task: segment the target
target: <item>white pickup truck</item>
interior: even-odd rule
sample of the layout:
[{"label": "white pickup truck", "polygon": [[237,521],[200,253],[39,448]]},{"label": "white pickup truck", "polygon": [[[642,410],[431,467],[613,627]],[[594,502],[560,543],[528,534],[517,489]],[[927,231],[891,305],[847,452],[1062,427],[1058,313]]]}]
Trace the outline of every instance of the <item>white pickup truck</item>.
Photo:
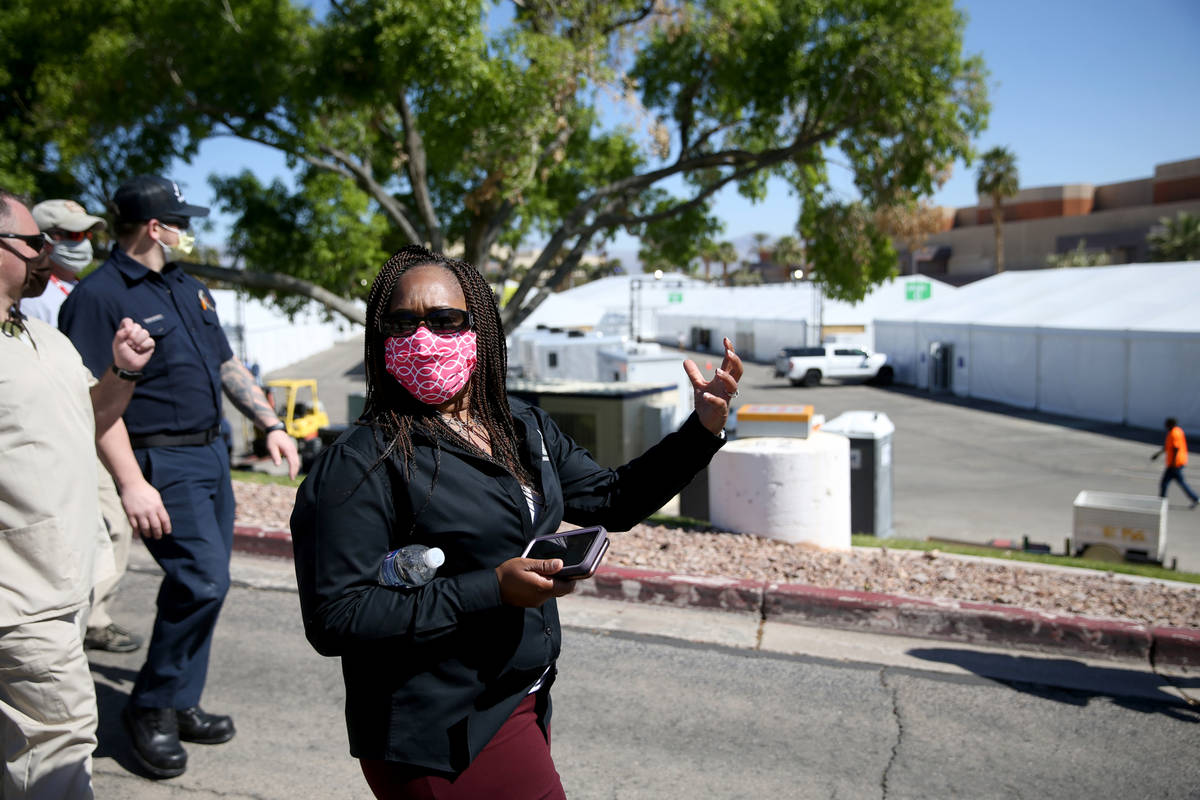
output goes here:
[{"label": "white pickup truck", "polygon": [[775,360],[775,377],[786,377],[794,385],[817,386],[823,378],[860,379],[871,381],[884,385],[890,384],[894,376],[892,367],[887,364],[887,354],[871,352],[859,347],[832,344],[814,347],[785,348],[779,351]]}]

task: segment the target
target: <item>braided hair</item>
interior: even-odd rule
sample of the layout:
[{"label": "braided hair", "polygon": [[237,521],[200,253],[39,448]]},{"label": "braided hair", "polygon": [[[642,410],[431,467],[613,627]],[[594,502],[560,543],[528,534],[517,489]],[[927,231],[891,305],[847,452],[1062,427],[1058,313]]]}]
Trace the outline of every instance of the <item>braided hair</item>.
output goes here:
[{"label": "braided hair", "polygon": [[371,288],[367,303],[367,329],[365,333],[365,365],[367,394],[362,421],[374,427],[387,443],[381,461],[398,451],[407,472],[414,465],[413,432],[422,431],[435,445],[435,480],[440,458],[439,440],[447,439],[485,456],[481,450],[445,422],[438,410],[417,400],[385,369],[384,336],[379,329],[381,317],[387,312],[396,286],[403,274],[416,267],[437,266],[452,274],[463,292],[477,337],[477,363],[467,387],[470,412],[485,427],[491,448],[491,459],[527,486],[538,487],[531,472],[521,461],[516,433],[506,391],[507,353],[503,330],[494,294],[479,272],[469,263],[434,253],[418,245],[409,245],[396,252],[384,263]]}]

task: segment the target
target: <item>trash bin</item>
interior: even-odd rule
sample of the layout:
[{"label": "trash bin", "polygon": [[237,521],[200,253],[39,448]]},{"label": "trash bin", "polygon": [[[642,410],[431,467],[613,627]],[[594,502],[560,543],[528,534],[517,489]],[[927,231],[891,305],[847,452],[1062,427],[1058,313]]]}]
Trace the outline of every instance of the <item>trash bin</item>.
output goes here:
[{"label": "trash bin", "polygon": [[1099,560],[1122,560],[1163,562],[1166,545],[1166,529],[1168,504],[1166,498],[1090,490],[1079,491],[1074,501],[1073,530],[1073,545],[1076,554]]},{"label": "trash bin", "polygon": [[850,474],[851,532],[865,533],[884,538],[894,535],[892,522],[893,492],[892,441],[895,427],[885,413],[870,411],[848,411],[825,423],[820,429],[825,432],[840,434],[850,439]]}]

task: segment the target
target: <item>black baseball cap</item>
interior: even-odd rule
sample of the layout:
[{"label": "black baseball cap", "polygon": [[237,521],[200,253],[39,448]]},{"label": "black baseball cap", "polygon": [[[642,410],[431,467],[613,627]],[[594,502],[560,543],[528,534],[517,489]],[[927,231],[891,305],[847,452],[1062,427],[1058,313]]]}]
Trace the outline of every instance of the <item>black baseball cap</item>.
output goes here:
[{"label": "black baseball cap", "polygon": [[119,222],[128,223],[144,222],[151,219],[172,220],[185,220],[191,217],[203,217],[209,215],[209,208],[192,205],[185,202],[183,195],[176,183],[159,176],[143,175],[130,179],[118,188],[112,199],[113,210]]}]

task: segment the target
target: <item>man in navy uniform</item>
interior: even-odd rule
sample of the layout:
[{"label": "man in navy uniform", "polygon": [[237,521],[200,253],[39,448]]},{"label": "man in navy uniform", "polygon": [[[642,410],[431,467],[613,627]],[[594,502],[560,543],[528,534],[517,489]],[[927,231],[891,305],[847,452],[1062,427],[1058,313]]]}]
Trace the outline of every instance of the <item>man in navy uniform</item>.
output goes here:
[{"label": "man in navy uniform", "polygon": [[103,265],[79,283],[61,308],[59,324],[94,375],[102,374],[112,361],[108,346],[121,319],[127,316],[144,327],[156,341],[155,353],[141,372],[117,374],[135,385],[121,424],[114,424],[98,441],[99,453],[115,479],[129,520],[165,573],[157,598],[157,613],[146,658],[123,716],[136,756],[146,770],[161,778],[183,774],[188,756],[180,741],[213,744],[228,741],[236,732],[230,716],[210,714],[200,708],[213,632],[228,587],[234,508],[227,449],[220,435],[222,389],[235,406],[266,432],[267,450],[276,464],[286,457],[293,478],[300,468],[296,446],[246,367],[234,356],[221,327],[213,300],[205,287],[173,261],[190,252],[195,238],[187,231],[192,218],[209,214],[207,208],[187,204],[175,183],[157,176],[138,176],[119,187],[112,200],[117,243]]}]

